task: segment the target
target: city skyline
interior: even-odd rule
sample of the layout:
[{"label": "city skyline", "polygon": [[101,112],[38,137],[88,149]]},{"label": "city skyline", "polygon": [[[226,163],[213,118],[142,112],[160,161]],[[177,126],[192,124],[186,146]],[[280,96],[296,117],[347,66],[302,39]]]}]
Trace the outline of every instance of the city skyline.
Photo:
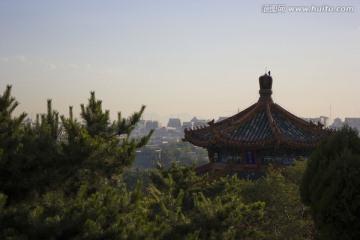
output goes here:
[{"label": "city skyline", "polygon": [[[147,106],[143,119],[159,120],[165,125],[164,119],[176,116],[186,122],[185,116],[213,119],[224,116],[230,116],[256,102],[259,96],[258,77],[270,69],[273,77],[273,101],[298,116],[309,118],[324,116],[333,118],[360,117],[359,92],[360,54],[359,1],[327,1],[328,6],[354,6],[354,11],[349,13],[301,12],[263,13],[264,6],[275,2],[263,1],[209,1],[109,1],[105,2],[93,1],[64,1],[58,2],[38,1],[5,1],[0,5],[0,29],[2,38],[0,48],[0,85],[2,93],[8,83],[13,85],[13,94],[20,103],[17,113],[25,111],[30,117],[46,111],[46,99],[52,99],[54,109],[67,116],[69,104],[74,106],[74,114],[78,115],[81,103],[86,103],[91,91],[95,91],[97,98],[103,100],[103,109],[110,109],[112,120],[120,110],[125,117],[140,109],[142,103]],[[322,5],[314,1],[292,1],[291,5]]]}]

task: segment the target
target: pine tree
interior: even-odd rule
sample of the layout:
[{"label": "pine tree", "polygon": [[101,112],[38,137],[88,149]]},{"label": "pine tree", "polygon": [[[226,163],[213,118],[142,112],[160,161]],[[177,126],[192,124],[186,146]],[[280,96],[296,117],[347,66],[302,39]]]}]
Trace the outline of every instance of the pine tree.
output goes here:
[{"label": "pine tree", "polygon": [[18,182],[21,178],[21,173],[19,169],[23,163],[19,159],[19,155],[21,155],[21,150],[23,146],[21,140],[23,133],[21,127],[22,122],[24,121],[27,115],[25,113],[21,113],[18,117],[12,117],[13,112],[19,104],[11,95],[11,91],[12,87],[8,85],[2,96],[0,94],[0,152],[3,152],[0,156],[0,191],[11,196],[20,194],[22,189],[18,189]]},{"label": "pine tree", "polygon": [[8,87],[3,96],[0,96],[0,179],[0,239],[99,239],[116,239],[136,237],[141,238],[151,233],[151,224],[147,224],[145,209],[142,202],[141,184],[132,192],[127,191],[125,187],[119,183],[118,179],[123,169],[130,166],[134,160],[136,149],[144,146],[151,137],[152,131],[146,136],[140,139],[132,139],[130,135],[135,125],[140,119],[145,107],[127,119],[122,118],[120,113],[117,121],[110,122],[108,111],[103,112],[100,101],[95,99],[95,94],[91,93],[89,103],[83,110],[81,114],[83,122],[78,122],[73,116],[71,106],[69,119],[61,116],[63,127],[60,127],[58,113],[53,110],[51,99],[47,103],[47,113],[37,116],[36,126],[22,123],[26,116],[24,113],[17,118],[12,117],[12,113],[18,104],[10,94],[11,87]]},{"label": "pine tree", "polygon": [[149,140],[153,132],[153,130],[146,136],[139,139],[133,139],[130,136],[135,127],[136,123],[140,120],[146,106],[141,107],[140,111],[135,113],[127,119],[121,117],[119,112],[117,121],[111,122],[110,120],[109,111],[102,111],[102,101],[95,99],[95,93],[91,91],[91,95],[87,105],[81,105],[81,114],[82,122],[78,122],[77,120],[72,118],[72,108],[70,108],[70,118],[61,117],[66,134],[65,140],[62,143],[64,158],[64,163],[67,167],[63,175],[65,180],[70,178],[69,186],[76,187],[76,184],[90,183],[95,189],[97,185],[107,183],[117,184],[120,175],[126,167],[131,166],[135,158],[135,153],[136,149],[143,147]]}]

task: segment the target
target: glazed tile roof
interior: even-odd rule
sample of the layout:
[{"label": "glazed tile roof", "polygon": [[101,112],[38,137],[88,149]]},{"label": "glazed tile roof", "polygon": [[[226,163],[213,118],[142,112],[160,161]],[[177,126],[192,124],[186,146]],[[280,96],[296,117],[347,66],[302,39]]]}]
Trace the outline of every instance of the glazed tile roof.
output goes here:
[{"label": "glazed tile roof", "polygon": [[214,121],[209,122],[209,126],[205,126],[197,129],[189,129],[185,130],[185,136],[183,140],[202,147],[225,146],[232,148],[250,149],[254,149],[277,146],[283,146],[296,149],[312,149],[316,147],[323,138],[331,132],[322,128],[322,126],[307,122],[297,117],[273,102],[271,98],[272,90],[271,92],[272,79],[269,75],[265,75],[259,78],[260,84],[260,96],[259,101],[241,112],[220,122],[214,123]]}]

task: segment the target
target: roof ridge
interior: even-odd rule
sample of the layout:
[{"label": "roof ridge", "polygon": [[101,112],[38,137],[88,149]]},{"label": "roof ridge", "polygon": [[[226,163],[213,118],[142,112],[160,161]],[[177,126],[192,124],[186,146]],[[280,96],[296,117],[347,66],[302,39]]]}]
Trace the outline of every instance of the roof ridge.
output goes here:
[{"label": "roof ridge", "polygon": [[265,104],[266,108],[266,114],[268,119],[268,123],[274,135],[274,138],[279,141],[279,140],[283,140],[282,139],[281,135],[280,130],[277,125],[276,122],[272,116],[270,106],[268,102]]}]

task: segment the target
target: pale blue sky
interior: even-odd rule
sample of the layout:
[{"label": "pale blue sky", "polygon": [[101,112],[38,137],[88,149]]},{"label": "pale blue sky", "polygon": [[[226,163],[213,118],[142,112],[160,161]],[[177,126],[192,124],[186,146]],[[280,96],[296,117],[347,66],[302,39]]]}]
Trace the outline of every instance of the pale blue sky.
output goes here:
[{"label": "pale blue sky", "polygon": [[[161,120],[171,115],[183,117],[194,115],[209,119],[232,115],[258,100],[258,77],[264,73],[266,67],[271,70],[274,79],[273,100],[298,116],[313,117],[330,114],[330,104],[332,108],[332,117],[360,117],[360,1],[278,1],[184,0],[102,1],[82,0],[76,1],[0,0],[0,92],[4,90],[6,84],[13,84],[13,93],[20,103],[19,110],[35,115],[46,110],[46,99],[53,99],[54,108],[67,116],[69,105],[74,105],[75,111],[79,111],[79,103],[86,103],[90,90],[95,90],[97,97],[103,100],[103,106],[114,114],[119,110],[127,115],[140,108],[141,104],[147,104],[146,117],[155,119],[157,114]],[[261,13],[261,7],[269,3],[303,6],[309,5],[354,6],[354,13]]]}]

